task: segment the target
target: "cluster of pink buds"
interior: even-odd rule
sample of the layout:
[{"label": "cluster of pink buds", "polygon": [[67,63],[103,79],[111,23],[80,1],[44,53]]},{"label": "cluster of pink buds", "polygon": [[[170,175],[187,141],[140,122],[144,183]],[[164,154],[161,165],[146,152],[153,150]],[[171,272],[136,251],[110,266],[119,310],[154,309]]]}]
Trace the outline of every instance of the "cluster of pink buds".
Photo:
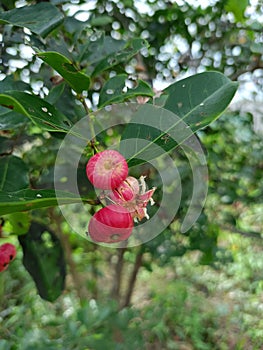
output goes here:
[{"label": "cluster of pink buds", "polygon": [[133,230],[134,222],[137,222],[145,218],[149,219],[146,206],[150,202],[153,206],[154,202],[152,198],[155,188],[146,191],[145,177],[141,176],[139,180],[128,175],[128,166],[124,157],[118,152],[114,150],[106,150],[96,154],[88,161],[86,168],[87,177],[94,186],[102,190],[100,198],[105,200],[109,203],[105,207],[96,212],[90,221],[88,229],[91,240],[98,242],[113,243],[123,241],[129,238]]},{"label": "cluster of pink buds", "polygon": [[10,243],[6,243],[0,246],[0,272],[6,270],[10,262],[13,261],[16,255],[16,249],[14,245]]}]

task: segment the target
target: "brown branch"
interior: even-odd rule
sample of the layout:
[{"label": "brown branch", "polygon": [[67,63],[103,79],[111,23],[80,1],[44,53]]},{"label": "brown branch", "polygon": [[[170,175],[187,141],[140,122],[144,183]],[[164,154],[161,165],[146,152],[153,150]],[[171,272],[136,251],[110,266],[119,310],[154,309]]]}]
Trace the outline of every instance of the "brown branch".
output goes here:
[{"label": "brown branch", "polygon": [[118,257],[117,261],[115,265],[113,280],[112,290],[111,291],[111,297],[116,300],[120,300],[120,291],[122,279],[122,274],[124,263],[124,254],[126,250],[126,248],[120,248],[118,251]]},{"label": "brown branch", "polygon": [[259,69],[263,69],[263,63],[261,60],[261,56],[259,55],[257,56],[255,56],[252,58],[253,60],[247,67],[242,69],[242,68],[238,70],[230,76],[230,79],[235,81],[243,74],[249,72],[253,73],[255,70]]},{"label": "brown branch", "polygon": [[143,257],[144,251],[145,250],[141,249],[140,250],[137,254],[133,269],[128,283],[126,295],[125,295],[123,304],[121,305],[121,309],[130,305],[132,294],[133,293],[137,277],[140,268],[141,268],[143,261]]}]

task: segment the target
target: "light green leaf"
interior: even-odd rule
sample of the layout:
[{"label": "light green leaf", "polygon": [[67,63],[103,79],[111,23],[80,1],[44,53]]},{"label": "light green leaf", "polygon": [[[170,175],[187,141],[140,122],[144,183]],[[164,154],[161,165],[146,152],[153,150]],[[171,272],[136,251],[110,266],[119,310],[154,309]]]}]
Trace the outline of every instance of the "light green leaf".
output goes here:
[{"label": "light green leaf", "polygon": [[234,14],[236,21],[243,22],[245,19],[244,14],[246,9],[249,4],[249,0],[228,0],[225,6],[226,11],[231,12]]},{"label": "light green leaf", "polygon": [[79,70],[68,58],[57,52],[43,52],[36,55],[49,65],[61,75],[64,79],[71,87],[74,90],[78,93],[80,93],[84,90],[88,90],[90,83],[90,78]]},{"label": "light green leaf", "polygon": [[51,131],[66,132],[70,129],[71,123],[66,116],[65,116],[53,106],[44,100],[34,95],[29,94],[24,92],[16,91],[7,91],[7,92],[0,94],[0,104],[16,112],[24,115],[31,119],[34,123],[40,127],[45,130]]},{"label": "light green leaf", "polygon": [[8,11],[0,13],[0,23],[5,24],[11,24],[15,26],[24,27],[28,28],[34,33],[43,37],[45,37],[57,27],[62,23],[64,16],[56,7],[49,3],[45,2],[42,2],[37,4],[29,6],[25,6]]},{"label": "light green leaf", "polygon": [[125,73],[114,77],[107,81],[103,87],[100,94],[99,101],[99,108],[109,104],[115,103],[119,103],[131,98],[138,96],[147,96],[152,97],[154,94],[150,86],[145,82],[140,79],[131,83],[135,84],[135,88],[129,88],[126,84],[127,79],[128,81],[128,77]]},{"label": "light green leaf", "polygon": [[[5,217],[8,221],[5,225],[5,230],[9,231],[9,232],[17,235],[26,234],[28,231],[30,226],[31,220],[31,218],[28,212],[20,212],[18,213],[12,213]],[[9,229],[7,228],[8,226],[9,228]]]}]

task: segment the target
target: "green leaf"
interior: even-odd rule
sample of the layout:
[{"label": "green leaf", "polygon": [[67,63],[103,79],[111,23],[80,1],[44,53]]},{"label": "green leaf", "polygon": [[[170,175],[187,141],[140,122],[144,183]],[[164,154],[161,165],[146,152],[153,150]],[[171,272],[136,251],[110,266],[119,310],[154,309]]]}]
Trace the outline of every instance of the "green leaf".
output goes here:
[{"label": "green leaf", "polygon": [[119,51],[125,48],[126,44],[125,40],[118,40],[114,39],[110,36],[106,36],[102,33],[101,36],[94,41],[88,38],[86,43],[80,47],[80,54],[78,58],[78,62],[82,64],[86,64],[90,66],[101,61],[104,57],[108,57],[109,55],[113,55]]},{"label": "green leaf", "polygon": [[44,100],[34,95],[19,91],[7,91],[7,92],[0,94],[0,104],[11,109],[16,112],[24,115],[31,119],[34,123],[40,127],[45,130],[51,131],[66,132],[70,129],[71,123],[65,116],[54,107],[50,104]]},{"label": "green leaf", "polygon": [[79,203],[83,200],[80,197],[72,193],[62,191],[48,190],[39,190],[26,189],[14,192],[10,192],[0,191],[0,215],[3,215],[23,211],[27,211],[29,210],[55,206],[59,203],[60,204],[68,204]]},{"label": "green leaf", "polygon": [[12,155],[8,156],[2,157],[0,159],[0,191],[9,192],[14,192],[22,189],[28,187],[29,183],[27,166],[25,164],[22,159]]},{"label": "green leaf", "polygon": [[8,130],[15,129],[21,126],[26,124],[28,121],[29,120],[22,115],[22,114],[14,112],[5,108],[1,106],[0,107],[0,130]]},{"label": "green leaf", "polygon": [[167,95],[166,101],[162,107],[171,111],[181,118],[186,123],[190,126],[193,132],[205,127],[210,124],[213,120],[217,119],[227,107],[233,98],[238,87],[238,83],[233,82],[221,73],[217,72],[204,72],[181,80],[171,85],[163,91],[164,95]]},{"label": "green leaf", "polygon": [[206,72],[182,80],[165,89],[161,100],[164,108],[147,104],[139,107],[132,118],[132,123],[128,124],[122,136],[122,141],[136,138],[137,142],[133,144],[133,151],[130,145],[123,142],[121,146],[123,148],[122,152],[130,154],[129,165],[132,166],[143,162],[141,159],[151,160],[159,156],[163,151],[168,152],[190,138],[194,132],[209,125],[213,120],[217,119],[226,108],[235,94],[237,88],[237,84],[232,82],[222,74],[215,72]]},{"label": "green leaf", "polygon": [[0,136],[0,157],[6,155],[8,155],[12,153],[13,145],[14,147],[14,142],[13,140],[8,138],[9,137],[4,137]]},{"label": "green leaf", "polygon": [[90,78],[79,70],[68,58],[57,52],[43,52],[35,55],[40,58],[58,72],[71,87],[74,90],[78,93],[80,93],[84,90],[88,90],[90,83]]},{"label": "green leaf", "polygon": [[4,93],[6,91],[13,90],[17,90],[21,91],[30,90],[30,85],[21,81],[18,81],[14,79],[14,76],[10,75],[12,76],[8,76],[0,82],[0,93]]},{"label": "green leaf", "polygon": [[97,65],[94,70],[91,76],[95,76],[106,70],[115,66],[122,62],[127,61],[133,57],[135,55],[143,48],[147,47],[148,43],[143,39],[136,38],[129,42],[128,42],[124,48],[107,56],[101,56],[104,57]]},{"label": "green leaf", "polygon": [[97,27],[100,26],[105,27],[107,25],[112,23],[113,22],[113,18],[112,16],[102,15],[103,16],[92,17],[90,23],[92,27],[97,26]]},{"label": "green leaf", "polygon": [[55,86],[50,90],[48,95],[45,99],[47,102],[53,105],[57,102],[63,93],[65,88],[65,83],[61,83]]},{"label": "green leaf", "polygon": [[249,4],[249,0],[228,0],[225,6],[226,11],[231,12],[233,13],[236,20],[237,21],[242,22],[246,19],[245,18],[244,14],[246,9]]},{"label": "green leaf", "polygon": [[23,250],[23,264],[35,282],[39,295],[44,299],[51,302],[55,301],[61,294],[65,287],[66,267],[63,250],[60,242],[56,236],[47,226],[33,222],[27,234],[18,237]]},{"label": "green leaf", "polygon": [[49,3],[46,2],[42,2],[37,4],[29,6],[25,6],[8,11],[0,13],[0,24],[11,24],[15,26],[24,27],[28,28],[34,33],[43,37],[45,37],[63,22],[63,15],[56,7]]},{"label": "green leaf", "polygon": [[[106,82],[101,91],[99,101],[99,108],[109,104],[122,102],[130,98],[137,96],[147,96],[152,97],[154,94],[150,86],[145,82],[141,80],[133,81],[131,83],[135,84],[134,88],[129,88],[126,84],[127,79],[128,81],[128,77],[126,74],[117,75]],[[125,90],[126,87],[126,92]]]}]

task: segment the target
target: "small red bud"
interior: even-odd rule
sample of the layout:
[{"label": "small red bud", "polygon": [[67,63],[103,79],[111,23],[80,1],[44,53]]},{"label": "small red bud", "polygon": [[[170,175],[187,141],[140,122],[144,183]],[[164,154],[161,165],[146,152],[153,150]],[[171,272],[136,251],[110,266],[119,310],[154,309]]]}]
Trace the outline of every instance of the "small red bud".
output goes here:
[{"label": "small red bud", "polygon": [[125,180],[128,174],[128,166],[126,161],[124,157],[118,152],[114,150],[106,150],[96,154],[92,157],[89,160],[86,167],[86,173],[88,178],[93,185],[98,188],[105,190],[109,189],[113,189],[119,186],[123,180]]},{"label": "small red bud", "polygon": [[96,242],[113,243],[123,241],[129,238],[132,232],[133,228],[133,220],[129,211],[125,208],[121,206],[115,204],[111,204],[111,205],[104,207],[94,214],[89,223],[88,231],[90,236],[92,240]]}]

